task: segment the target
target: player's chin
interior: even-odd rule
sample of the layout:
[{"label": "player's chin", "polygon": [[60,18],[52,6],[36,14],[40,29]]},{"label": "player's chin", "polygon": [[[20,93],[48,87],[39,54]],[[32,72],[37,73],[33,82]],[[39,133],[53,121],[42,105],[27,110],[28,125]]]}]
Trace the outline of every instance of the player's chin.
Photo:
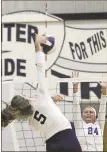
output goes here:
[{"label": "player's chin", "polygon": [[90,123],[92,122],[92,119],[90,118],[85,118],[85,122]]}]

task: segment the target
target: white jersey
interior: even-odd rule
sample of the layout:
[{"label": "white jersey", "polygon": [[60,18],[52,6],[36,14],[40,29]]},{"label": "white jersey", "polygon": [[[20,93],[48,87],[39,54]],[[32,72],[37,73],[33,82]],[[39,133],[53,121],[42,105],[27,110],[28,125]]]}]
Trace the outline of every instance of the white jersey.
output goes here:
[{"label": "white jersey", "polygon": [[103,151],[103,136],[101,132],[101,130],[99,124],[100,123],[95,122],[97,123],[91,124],[93,123],[88,123],[88,124],[83,121],[82,121],[80,125],[80,127],[79,125],[77,129],[76,127],[76,134],[80,143],[81,147],[83,151]]},{"label": "white jersey", "polygon": [[70,124],[66,117],[64,116],[60,110],[53,101],[49,95],[47,87],[45,81],[46,81],[45,78],[45,57],[43,52],[37,52],[36,55],[36,62],[38,74],[38,81],[39,85],[38,94],[36,98],[31,101],[33,102],[31,102],[34,108],[34,115],[33,113],[32,118],[29,119],[29,123],[30,127],[34,130],[39,130],[46,139],[46,140],[48,139],[57,133],[63,130],[68,129],[72,129]]},{"label": "white jersey", "polygon": [[105,116],[106,106],[107,98],[106,96],[102,96],[102,100],[99,102],[101,102],[100,105],[98,119],[94,124],[92,123],[88,123],[87,125],[86,121],[85,123],[81,116],[80,101],[79,96],[76,94],[74,94],[73,110],[74,114],[74,123],[76,131],[76,134],[81,146],[83,152],[84,151],[103,151],[103,132],[105,120]]}]

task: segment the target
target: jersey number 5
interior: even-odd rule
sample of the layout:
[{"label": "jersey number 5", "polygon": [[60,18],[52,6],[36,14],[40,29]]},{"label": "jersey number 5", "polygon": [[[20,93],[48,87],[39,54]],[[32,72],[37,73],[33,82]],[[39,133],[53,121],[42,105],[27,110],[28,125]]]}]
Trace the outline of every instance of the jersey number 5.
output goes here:
[{"label": "jersey number 5", "polygon": [[46,120],[46,117],[42,114],[40,114],[37,110],[34,115],[34,118],[42,124],[44,124]]},{"label": "jersey number 5", "polygon": [[88,129],[88,134],[92,135],[93,133],[94,132],[97,136],[98,134],[98,129],[97,128],[93,129],[94,128],[90,127]]}]

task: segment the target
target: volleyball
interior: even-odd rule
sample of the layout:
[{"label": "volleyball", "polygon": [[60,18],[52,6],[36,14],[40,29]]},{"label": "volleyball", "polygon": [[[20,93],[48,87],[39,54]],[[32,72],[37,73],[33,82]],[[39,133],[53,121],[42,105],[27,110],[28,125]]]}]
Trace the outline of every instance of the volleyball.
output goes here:
[{"label": "volleyball", "polygon": [[50,54],[56,50],[55,47],[55,38],[52,36],[47,36],[46,35],[47,39],[46,43],[42,43],[41,45],[43,48],[44,53],[46,54]]}]

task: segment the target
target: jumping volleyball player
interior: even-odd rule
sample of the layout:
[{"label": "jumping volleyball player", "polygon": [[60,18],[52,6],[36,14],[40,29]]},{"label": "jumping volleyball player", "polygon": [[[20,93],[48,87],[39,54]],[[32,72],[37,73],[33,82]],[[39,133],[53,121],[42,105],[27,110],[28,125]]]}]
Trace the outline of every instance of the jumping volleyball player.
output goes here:
[{"label": "jumping volleyball player", "polygon": [[[107,97],[107,83],[100,83],[101,87],[101,98],[98,115],[97,115],[96,111],[93,107],[89,106],[84,109],[81,116],[80,101],[80,99],[78,93],[78,83],[74,83],[73,86],[74,95],[73,108],[74,123],[76,132],[76,134],[80,143],[83,152],[84,151],[103,151],[103,135],[105,120],[106,107]],[[76,73],[72,73],[74,74],[73,77],[78,77],[78,74]]]},{"label": "jumping volleyball player", "polygon": [[42,51],[41,43],[45,43],[48,39],[44,36],[40,36],[38,35],[37,34],[35,43],[36,53],[36,63],[38,79],[39,88],[38,89],[38,94],[37,98],[31,100],[26,98],[19,95],[14,96],[11,101],[10,105],[8,105],[4,110],[3,109],[1,114],[2,122],[2,127],[6,127],[10,122],[16,119],[18,120],[22,119],[24,120],[28,120],[29,122],[30,127],[34,130],[40,130],[40,131],[46,139],[46,148],[47,152],[68,152],[81,151],[81,148],[78,141],[76,136],[72,130],[71,126],[69,122],[56,105],[53,101],[49,94],[47,87],[45,83],[45,56],[43,52]]}]

